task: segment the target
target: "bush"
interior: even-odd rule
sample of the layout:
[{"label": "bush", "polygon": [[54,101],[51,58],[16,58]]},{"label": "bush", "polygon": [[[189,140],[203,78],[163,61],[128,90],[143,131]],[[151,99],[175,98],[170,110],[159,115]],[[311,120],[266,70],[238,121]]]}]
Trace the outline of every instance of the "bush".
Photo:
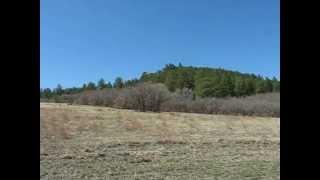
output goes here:
[{"label": "bush", "polygon": [[[161,111],[168,112],[176,111],[177,112],[189,112],[188,106],[188,102],[187,102],[188,100],[175,99],[171,99],[166,102],[161,104]],[[190,101],[189,103],[191,103]]]},{"label": "bush", "polygon": [[236,97],[216,98],[198,98],[194,99],[192,91],[186,89],[177,91],[171,94],[166,87],[162,84],[140,83],[133,87],[118,89],[110,89],[87,91],[63,98],[67,101],[65,102],[88,105],[95,105],[119,108],[132,109],[141,111],[166,112],[185,112],[194,113],[217,114],[247,115],[250,116],[267,116],[280,117],[280,93],[275,93],[259,94],[251,96],[235,98]]},{"label": "bush", "polygon": [[47,98],[40,98],[40,102],[49,102],[49,99]]},{"label": "bush", "polygon": [[159,112],[160,110],[161,104],[168,100],[169,99],[170,93],[166,87],[162,84],[161,84],[160,84],[140,83],[142,84],[139,84],[133,88],[132,89],[132,93],[131,97],[132,97],[135,103],[133,108],[137,110],[143,111],[148,111]]},{"label": "bush", "polygon": [[73,102],[73,103],[77,104],[88,105],[89,103],[89,96],[91,96],[90,92],[88,91],[84,91],[86,92],[81,92],[83,93],[78,94]]},{"label": "bush", "polygon": [[243,115],[256,116],[268,116],[279,117],[280,115],[280,94],[278,93],[269,93],[267,94],[260,94],[252,96],[250,96],[242,98],[235,98],[223,99],[220,104],[221,105],[220,112],[218,113],[227,114]]},{"label": "bush", "polygon": [[102,92],[101,97],[103,102],[103,106],[112,107],[114,104],[115,100],[119,95],[119,94],[118,90],[114,89],[105,89],[107,90],[102,90]]},{"label": "bush", "polygon": [[137,107],[137,103],[134,99],[134,93],[132,89],[133,88],[127,88],[125,89],[120,89],[118,90],[118,94],[114,100],[113,103],[113,107],[120,108],[131,109],[135,109],[136,105]]}]

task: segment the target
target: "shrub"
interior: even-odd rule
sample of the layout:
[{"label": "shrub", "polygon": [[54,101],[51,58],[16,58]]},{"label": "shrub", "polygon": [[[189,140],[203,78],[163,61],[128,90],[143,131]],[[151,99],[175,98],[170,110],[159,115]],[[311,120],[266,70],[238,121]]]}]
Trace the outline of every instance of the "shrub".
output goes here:
[{"label": "shrub", "polygon": [[88,105],[89,103],[89,96],[91,95],[89,91],[85,91],[81,93],[76,97],[76,99],[74,101],[75,105],[76,104]]},{"label": "shrub", "polygon": [[134,99],[134,94],[132,88],[125,88],[127,89],[122,89],[118,90],[118,94],[114,100],[113,102],[113,106],[117,108],[134,109],[137,105],[137,103]]},{"label": "shrub", "polygon": [[132,97],[134,102],[136,102],[134,108],[135,109],[142,111],[148,111],[159,112],[160,110],[161,104],[168,100],[170,94],[167,88],[162,84],[161,84],[140,83],[132,89]]},{"label": "shrub", "polygon": [[101,95],[102,100],[103,102],[103,106],[112,107],[114,104],[115,100],[118,96],[119,94],[118,90],[114,89],[106,89],[101,91],[104,92]]},{"label": "shrub", "polygon": [[184,112],[195,113],[218,114],[246,115],[253,116],[267,116],[280,117],[280,93],[275,93],[259,94],[245,97],[205,98],[199,98],[194,99],[192,91],[187,89],[179,90],[171,94],[166,87],[162,84],[140,83],[133,87],[118,89],[110,89],[87,91],[81,93],[68,96],[64,96],[65,102],[88,105],[95,105],[119,108],[132,109],[141,111],[166,112]]}]

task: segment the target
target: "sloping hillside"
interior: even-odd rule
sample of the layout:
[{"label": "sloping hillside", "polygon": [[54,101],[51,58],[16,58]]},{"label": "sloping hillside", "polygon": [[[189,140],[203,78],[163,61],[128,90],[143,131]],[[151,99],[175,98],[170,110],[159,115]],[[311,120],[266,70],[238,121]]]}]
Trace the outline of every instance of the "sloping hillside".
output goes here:
[{"label": "sloping hillside", "polygon": [[41,117],[41,151],[40,158],[41,172],[40,179],[60,178],[65,179],[84,179],[88,178],[115,179],[135,176],[139,179],[149,179],[153,177],[159,179],[165,179],[170,176],[178,179],[195,178],[202,179],[215,177],[222,179],[279,179],[280,164],[279,155],[280,141],[279,132],[280,118],[270,118],[235,116],[197,114],[187,113],[157,113],[139,112],[101,107],[72,105],[48,103],[40,103]]}]

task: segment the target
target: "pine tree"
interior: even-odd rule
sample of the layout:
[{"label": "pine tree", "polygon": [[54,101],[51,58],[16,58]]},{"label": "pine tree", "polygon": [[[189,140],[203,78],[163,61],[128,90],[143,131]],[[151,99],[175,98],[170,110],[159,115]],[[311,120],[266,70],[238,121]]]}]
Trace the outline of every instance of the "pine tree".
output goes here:
[{"label": "pine tree", "polygon": [[55,89],[54,88],[54,93],[57,95],[62,95],[63,91],[63,89],[61,85],[59,83]]},{"label": "pine tree", "polygon": [[107,85],[104,79],[102,78],[98,81],[97,85],[99,90],[100,89],[103,89],[107,87]]},{"label": "pine tree", "polygon": [[86,89],[89,90],[96,90],[96,86],[94,82],[89,82]]},{"label": "pine tree", "polygon": [[216,96],[219,97],[224,97],[229,96],[233,94],[234,94],[233,89],[234,89],[234,85],[230,77],[228,76],[224,76],[222,77],[221,78],[219,83],[218,83]]},{"label": "pine tree", "polygon": [[266,91],[266,84],[264,80],[258,80],[256,83],[256,93],[265,93]]},{"label": "pine tree", "polygon": [[176,75],[175,71],[169,71],[166,79],[165,84],[167,87],[169,91],[174,92],[177,86]]},{"label": "pine tree", "polygon": [[111,82],[108,82],[106,86],[106,88],[112,88],[112,86]]},{"label": "pine tree", "polygon": [[245,81],[246,95],[251,95],[255,93],[255,81],[251,76],[249,79],[248,77]]},{"label": "pine tree", "polygon": [[271,91],[276,92],[280,92],[280,81],[279,81],[274,77],[273,76],[272,82],[273,90]]},{"label": "pine tree", "polygon": [[147,72],[143,72],[140,78],[140,80],[146,82],[148,78],[148,73]]},{"label": "pine tree", "polygon": [[210,78],[201,78],[203,79],[199,79],[196,83],[195,90],[195,94],[200,97],[213,97],[217,95],[216,83],[214,79]]},{"label": "pine tree", "polygon": [[166,64],[164,68],[163,67],[163,71],[174,70],[177,68],[174,64]]},{"label": "pine tree", "polygon": [[175,78],[176,80],[176,87],[180,89],[186,88],[190,89],[194,89],[194,82],[195,84],[193,75],[191,71],[185,68],[181,68],[181,69],[176,70],[177,74]]},{"label": "pine tree", "polygon": [[117,77],[115,80],[113,87],[116,88],[123,88],[124,86],[124,85],[123,81],[121,77]]},{"label": "pine tree", "polygon": [[124,87],[132,87],[136,85],[139,81],[138,79],[134,78],[135,79],[128,80],[124,82]]},{"label": "pine tree", "polygon": [[272,92],[273,90],[273,84],[272,80],[271,80],[268,78],[266,78],[265,81],[265,92]]},{"label": "pine tree", "polygon": [[83,91],[87,90],[87,86],[86,83],[84,83],[81,90]]},{"label": "pine tree", "polygon": [[43,94],[45,98],[50,99],[52,97],[52,93],[50,88],[46,88],[43,90]]},{"label": "pine tree", "polygon": [[237,77],[235,81],[234,92],[235,95],[238,96],[245,96],[247,93],[246,83],[244,78],[242,77]]},{"label": "pine tree", "polygon": [[184,78],[184,87],[188,88],[189,89],[194,89],[195,86],[195,82],[193,74],[191,71],[185,71]]}]

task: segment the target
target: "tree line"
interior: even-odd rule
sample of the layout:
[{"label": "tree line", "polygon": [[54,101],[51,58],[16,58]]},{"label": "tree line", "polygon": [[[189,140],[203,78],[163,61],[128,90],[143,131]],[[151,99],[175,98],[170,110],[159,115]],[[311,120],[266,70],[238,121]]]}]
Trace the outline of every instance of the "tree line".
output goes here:
[{"label": "tree line", "polygon": [[110,81],[106,82],[102,77],[97,83],[92,82],[84,83],[81,87],[63,88],[61,84],[58,84],[56,88],[52,89],[48,88],[40,88],[40,98],[46,98],[48,99],[65,94],[69,95],[70,94],[74,94],[79,93],[90,90],[98,90],[115,88],[119,89],[127,87],[131,87],[138,83],[139,81],[138,79],[126,80],[126,81],[121,78],[122,77],[117,77],[112,85]]},{"label": "tree line", "polygon": [[168,64],[162,69],[154,73],[148,73],[144,72],[140,79],[144,82],[163,83],[168,87],[169,91],[173,92],[177,89],[181,89],[186,88],[192,90],[196,96],[203,97],[224,97],[229,96],[233,97],[246,96],[260,93],[275,92],[280,92],[280,81],[275,78],[269,79],[267,76],[266,78],[259,75],[244,73],[239,73],[241,72],[227,70],[220,68],[194,67],[190,66],[188,67],[182,66],[179,62],[179,65],[177,66],[173,64]]},{"label": "tree line", "polygon": [[178,65],[168,64],[160,70],[154,73],[143,72],[139,79],[124,80],[120,77],[117,77],[113,83],[107,82],[102,78],[96,83],[92,82],[85,83],[82,87],[64,88],[59,84],[52,90],[49,88],[40,89],[40,98],[45,98],[49,99],[66,94],[74,94],[89,90],[99,90],[111,88],[120,89],[134,86],[139,83],[145,82],[158,83],[162,83],[167,87],[169,91],[174,92],[178,90],[187,89],[191,91],[194,97],[238,97],[247,96],[260,93],[276,92],[280,92],[280,81],[274,77],[271,79],[259,75],[244,73],[217,68],[184,66],[180,62]]}]

